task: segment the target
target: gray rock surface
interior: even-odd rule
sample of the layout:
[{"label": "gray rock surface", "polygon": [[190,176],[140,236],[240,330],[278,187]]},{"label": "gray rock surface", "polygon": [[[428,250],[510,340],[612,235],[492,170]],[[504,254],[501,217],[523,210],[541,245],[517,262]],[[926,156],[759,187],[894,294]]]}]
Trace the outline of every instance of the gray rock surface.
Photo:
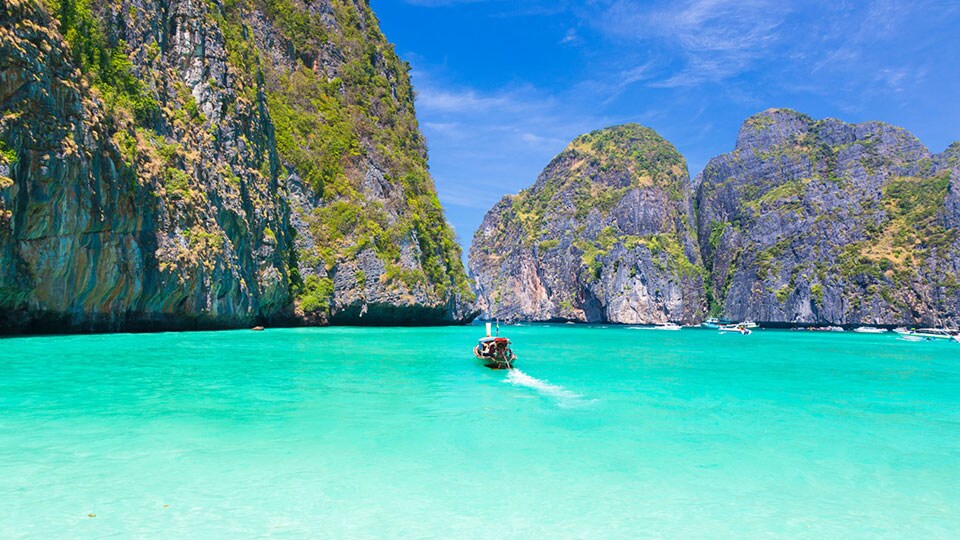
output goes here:
[{"label": "gray rock surface", "polygon": [[753,116],[742,125],[734,151],[711,160],[697,180],[698,235],[704,262],[710,273],[709,295],[712,312],[725,318],[777,323],[814,324],[956,325],[957,316],[958,207],[957,144],[940,155],[933,155],[908,131],[878,122],[848,124],[835,119],[815,120],[793,111],[775,108]]},{"label": "gray rock surface", "polygon": [[478,303],[485,317],[518,320],[635,323],[696,322],[704,308],[703,283],[699,254],[693,235],[689,179],[685,161],[672,145],[648,128],[631,124],[604,129],[577,138],[545,168],[532,188],[503,199],[488,212],[475,235],[469,256],[469,265],[478,293]]},{"label": "gray rock surface", "polygon": [[[291,4],[323,39],[287,35],[268,1],[139,0],[90,3],[76,15],[51,14],[39,0],[7,0],[0,9],[0,332],[101,331],[244,327],[256,324],[323,324],[327,322],[385,324],[448,324],[468,321],[474,316],[465,275],[426,169],[426,151],[413,114],[410,80],[380,32],[367,3],[339,5],[324,1]],[[300,80],[317,80],[329,85],[334,99],[316,94],[313,98],[357,110],[376,99],[379,122],[400,124],[404,131],[360,125],[358,116],[347,116],[340,124],[359,134],[337,178],[343,187],[361,194],[367,216],[380,211],[386,216],[380,243],[351,230],[332,242],[317,215],[339,199],[303,188],[301,163],[284,158],[292,151],[277,141],[276,111],[290,111],[290,96],[279,85],[296,67]],[[368,60],[381,67],[369,80],[346,79]],[[385,148],[375,135],[385,132],[406,149]],[[298,110],[292,120],[315,122]],[[319,252],[330,254],[328,264],[317,261]],[[396,255],[382,243],[399,243]],[[361,26],[345,28],[344,16]],[[313,311],[302,309],[309,298]],[[324,154],[308,149],[317,160]]]},{"label": "gray rock surface", "polygon": [[469,263],[485,316],[509,319],[636,323],[695,322],[708,315],[782,325],[900,325],[957,326],[960,322],[960,142],[940,154],[932,154],[908,131],[879,122],[848,124],[835,119],[816,120],[791,110],[772,109],[751,117],[741,126],[734,151],[712,159],[694,182],[696,195],[692,207],[682,158],[667,142],[636,126],[612,128],[581,137],[550,163],[530,190],[503,199],[489,211],[475,236]]}]

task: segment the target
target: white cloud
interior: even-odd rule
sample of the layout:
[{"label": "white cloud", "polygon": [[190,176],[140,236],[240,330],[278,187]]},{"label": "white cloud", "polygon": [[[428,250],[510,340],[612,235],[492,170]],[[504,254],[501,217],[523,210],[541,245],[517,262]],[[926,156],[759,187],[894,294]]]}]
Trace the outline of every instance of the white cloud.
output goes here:
[{"label": "white cloud", "polygon": [[572,45],[582,42],[577,31],[575,28],[570,28],[563,37],[560,42],[561,44]]},{"label": "white cloud", "polygon": [[463,4],[494,1],[496,0],[403,0],[408,4],[426,7],[437,7],[454,6]]},{"label": "white cloud", "polygon": [[428,87],[419,89],[417,96],[417,104],[419,108],[437,111],[454,112],[463,112],[485,110],[495,107],[505,106],[508,102],[506,98],[493,96],[484,97],[471,90],[463,91],[448,91]]},{"label": "white cloud", "polygon": [[[613,37],[637,43],[659,43],[678,52],[684,64],[661,80],[651,82],[651,86],[668,87],[691,86],[706,82],[719,82],[742,73],[769,54],[771,48],[781,41],[781,27],[790,11],[788,3],[769,0],[691,0],[663,5],[653,9],[634,0],[616,0],[609,5],[594,22],[602,32]],[[648,78],[634,77],[628,84]]]}]

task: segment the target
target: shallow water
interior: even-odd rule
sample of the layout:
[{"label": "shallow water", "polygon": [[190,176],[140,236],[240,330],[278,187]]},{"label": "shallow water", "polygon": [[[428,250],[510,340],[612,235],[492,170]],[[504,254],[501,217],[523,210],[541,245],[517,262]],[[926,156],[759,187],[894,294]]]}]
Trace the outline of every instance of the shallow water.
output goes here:
[{"label": "shallow water", "polygon": [[960,343],[905,343],[889,335],[821,334],[762,330],[750,336],[720,335],[713,331],[638,332],[625,328],[548,325],[505,327],[520,359],[517,372],[491,371],[480,366],[470,352],[482,328],[380,329],[345,328],[0,339],[0,538],[637,538],[955,538],[960,522]]}]

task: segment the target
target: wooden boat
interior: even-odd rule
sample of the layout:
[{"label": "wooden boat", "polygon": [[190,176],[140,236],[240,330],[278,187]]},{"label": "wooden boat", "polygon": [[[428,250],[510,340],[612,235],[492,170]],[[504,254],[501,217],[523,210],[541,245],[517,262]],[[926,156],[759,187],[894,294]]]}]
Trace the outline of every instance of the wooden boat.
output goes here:
[{"label": "wooden boat", "polygon": [[[487,368],[494,369],[512,369],[514,363],[517,358],[510,347],[511,341],[505,337],[495,336],[491,336],[491,323],[486,323],[486,336],[479,339],[473,351],[476,357],[482,361]],[[499,334],[499,324],[498,326],[497,334]]]},{"label": "wooden boat", "polygon": [[512,369],[516,356],[510,348],[510,342],[507,338],[501,337],[488,337],[480,338],[478,345],[474,349],[475,356],[483,362],[486,367],[493,369]]}]

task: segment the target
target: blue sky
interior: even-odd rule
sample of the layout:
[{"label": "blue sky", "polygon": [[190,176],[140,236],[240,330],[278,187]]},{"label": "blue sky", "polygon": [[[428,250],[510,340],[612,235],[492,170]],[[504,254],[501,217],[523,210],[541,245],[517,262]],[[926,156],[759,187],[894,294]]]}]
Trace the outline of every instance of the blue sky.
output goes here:
[{"label": "blue sky", "polygon": [[384,32],[401,57],[412,64],[419,120],[429,146],[431,170],[448,217],[466,249],[485,212],[503,195],[529,187],[549,160],[579,134],[615,124],[637,122],[657,130],[684,153],[693,178],[711,157],[732,149],[739,126],[750,115],[771,107],[790,107],[817,118],[834,117],[850,122],[879,120],[908,128],[936,153],[960,138],[960,0],[910,2],[882,0],[852,1],[696,0],[674,1],[604,0],[371,0]]}]

